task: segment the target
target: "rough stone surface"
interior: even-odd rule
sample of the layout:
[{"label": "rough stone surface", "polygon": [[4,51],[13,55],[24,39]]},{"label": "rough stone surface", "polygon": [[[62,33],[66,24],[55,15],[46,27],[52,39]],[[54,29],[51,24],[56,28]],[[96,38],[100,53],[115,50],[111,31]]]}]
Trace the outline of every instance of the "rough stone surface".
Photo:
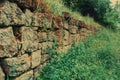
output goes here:
[{"label": "rough stone surface", "polygon": [[50,42],[42,42],[44,43],[39,43],[39,49],[43,50],[42,51],[42,54],[50,53],[49,52],[52,47],[52,44],[54,43]]},{"label": "rough stone surface", "polygon": [[[48,63],[51,56],[50,53],[54,51],[56,53],[66,52],[70,49],[72,45],[76,45],[80,41],[82,41],[92,34],[94,34],[99,30],[93,25],[91,25],[80,20],[78,20],[72,17],[71,16],[69,12],[63,12],[63,16],[58,16],[49,12],[49,8],[47,6],[44,2],[44,0],[0,0],[0,62],[0,80],[9,80],[7,79],[16,80],[34,80],[34,77],[39,76],[40,73],[39,70],[43,69],[46,64]],[[39,3],[40,7],[41,5],[40,10],[36,9],[36,7]]]},{"label": "rough stone surface", "polygon": [[69,29],[69,27],[68,23],[64,21],[64,22],[63,26],[64,24],[63,28],[67,30]]},{"label": "rough stone surface", "polygon": [[13,80],[33,80],[33,70],[32,70],[30,71],[29,71],[21,75],[15,79]]},{"label": "rough stone surface", "polygon": [[22,27],[21,35],[22,35],[21,39],[22,45],[22,51],[31,52],[32,52],[38,49],[38,44],[37,33],[36,32],[31,29],[33,28],[26,27]]},{"label": "rough stone surface", "polygon": [[43,54],[41,58],[41,64],[45,63],[50,57],[49,54]]},{"label": "rough stone surface", "polygon": [[39,32],[38,35],[39,42],[46,42],[48,40],[48,36],[46,32]]},{"label": "rough stone surface", "polygon": [[31,60],[32,58],[31,64],[32,64],[31,68],[35,68],[36,67],[40,64],[41,56],[41,50],[38,50],[34,52],[31,54]]},{"label": "rough stone surface", "polygon": [[[32,13],[30,10],[26,9],[25,8],[25,12],[20,9],[17,4],[9,2],[9,1],[6,0],[1,3],[0,4],[2,4],[2,7],[0,9],[0,27],[2,24],[2,26],[17,25],[32,26],[30,27],[36,26],[41,27],[45,27],[50,28],[52,24],[52,17],[48,15],[46,15],[42,13],[39,13],[35,12],[37,13]],[[27,2],[27,0],[23,1],[21,3]],[[16,2],[15,0],[11,0],[12,2]],[[22,0],[18,0],[20,1]],[[29,0],[28,2],[30,2]]]},{"label": "rough stone surface", "polygon": [[0,80],[5,80],[5,74],[4,74],[2,69],[0,65]]},{"label": "rough stone surface", "polygon": [[62,17],[55,17],[54,15],[53,19],[53,23],[52,27],[56,29],[58,29],[63,28],[63,24]]},{"label": "rough stone surface", "polygon": [[0,23],[0,25],[7,25],[5,26],[12,25],[21,25],[26,24],[24,23],[28,20],[24,18],[26,18],[23,12],[22,13],[22,9],[21,11],[19,7],[18,9],[18,7],[15,3],[11,3],[7,1],[4,1],[3,6],[1,8]]},{"label": "rough stone surface", "polygon": [[66,53],[71,47],[71,45],[66,45],[68,46],[61,46],[56,49],[57,51],[57,53],[61,53],[62,52]]},{"label": "rough stone surface", "polygon": [[55,40],[56,38],[57,45],[61,46],[62,44],[62,42],[64,34],[63,29],[59,29],[55,31],[54,30]]},{"label": "rough stone surface", "polygon": [[46,13],[44,14],[45,13],[40,13],[36,12],[33,17],[34,21],[33,19],[33,24],[34,26],[43,27],[43,30],[46,30],[52,27],[52,15],[50,15]]},{"label": "rough stone surface", "polygon": [[8,76],[17,76],[26,71],[30,68],[30,60],[27,54],[23,55],[21,57],[9,58],[3,60],[3,64],[1,64],[5,67],[3,67],[6,74],[8,74]]},{"label": "rough stone surface", "polygon": [[78,29],[78,27],[76,26],[69,26],[69,32],[73,34],[76,34]]},{"label": "rough stone surface", "polygon": [[17,48],[17,44],[14,36],[12,31],[12,27],[7,27],[9,28],[1,28],[0,31],[0,58],[6,57],[10,57],[14,56],[17,52],[18,51]]},{"label": "rough stone surface", "polygon": [[69,37],[70,35],[68,31],[64,30],[63,31],[63,45],[65,46],[69,45]]},{"label": "rough stone surface", "polygon": [[77,39],[76,34],[70,34],[69,42],[71,45],[76,43]]}]

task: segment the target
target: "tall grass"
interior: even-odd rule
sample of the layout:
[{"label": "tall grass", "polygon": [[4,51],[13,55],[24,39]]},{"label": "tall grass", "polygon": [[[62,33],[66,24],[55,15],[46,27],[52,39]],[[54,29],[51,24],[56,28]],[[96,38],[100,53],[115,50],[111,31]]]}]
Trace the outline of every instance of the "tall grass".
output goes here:
[{"label": "tall grass", "polygon": [[120,80],[120,36],[120,32],[114,32],[109,30],[103,29],[103,30],[99,32],[100,33],[95,36],[90,38],[84,42],[80,42],[77,46],[72,47],[66,54],[62,53],[55,56],[54,57],[54,58],[50,60],[50,63],[40,72],[42,73],[40,77],[37,78],[37,80]]}]

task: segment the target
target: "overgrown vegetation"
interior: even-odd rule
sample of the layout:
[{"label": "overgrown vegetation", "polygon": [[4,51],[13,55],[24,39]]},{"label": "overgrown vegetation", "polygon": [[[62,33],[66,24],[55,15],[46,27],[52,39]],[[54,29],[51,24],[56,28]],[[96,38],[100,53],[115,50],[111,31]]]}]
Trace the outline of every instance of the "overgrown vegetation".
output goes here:
[{"label": "overgrown vegetation", "polygon": [[[38,80],[120,80],[120,34],[119,36],[120,32],[119,30],[120,24],[119,5],[118,5],[112,9],[110,7],[108,3],[109,3],[109,0],[63,0],[68,2],[67,3],[67,4],[70,8],[66,8],[60,0],[45,0],[47,4],[51,7],[53,13],[57,15],[62,15],[62,12],[66,11],[71,13],[73,17],[79,18],[79,19],[91,24],[94,25],[98,26],[99,24],[94,21],[95,20],[91,18],[87,16],[88,17],[84,17],[78,13],[81,12],[82,14],[89,15],[97,19],[94,19],[105,25],[107,27],[108,25],[111,29],[107,29],[103,28],[97,35],[89,38],[85,41],[84,42],[80,42],[78,45],[74,46],[66,53],[61,53],[57,55],[53,55],[49,62],[46,66],[41,72],[41,76],[35,79]],[[54,52],[55,47],[54,46],[50,53],[53,54]],[[75,11],[71,10],[71,8],[76,9],[75,10]],[[113,29],[117,29],[117,31],[110,30]],[[74,3],[74,1],[79,1],[76,3]],[[74,12],[77,11],[77,10],[80,12]],[[78,2],[81,1],[81,3]]]},{"label": "overgrown vegetation", "polygon": [[120,53],[119,55],[120,51],[120,36],[118,31],[117,33],[109,30],[102,30],[99,34],[95,36],[90,38],[86,41],[84,42],[80,42],[79,45],[72,47],[66,54],[64,53],[59,54],[54,56],[54,58],[52,58],[46,67],[42,70],[42,74],[41,75],[37,80],[119,80],[120,78]]},{"label": "overgrown vegetation", "polygon": [[72,9],[73,11],[77,11],[81,13],[82,13],[82,15],[86,16],[88,15],[92,17],[101,24],[105,26],[106,26],[110,27],[114,29],[118,29],[120,22],[120,10],[117,8],[120,7],[120,4],[117,4],[117,6],[113,8],[112,7],[110,4],[110,0],[63,0],[65,5],[66,5]]},{"label": "overgrown vegetation", "polygon": [[73,11],[69,8],[67,8],[64,4],[62,0],[44,0],[49,6],[51,10],[51,12],[59,16],[62,15],[62,12],[68,12],[72,15],[71,16],[76,18],[77,19],[82,20],[80,21],[85,21],[87,23],[95,25],[97,26],[95,27],[100,26],[97,22],[95,22],[93,18],[88,16],[82,16],[79,12],[75,11]]}]

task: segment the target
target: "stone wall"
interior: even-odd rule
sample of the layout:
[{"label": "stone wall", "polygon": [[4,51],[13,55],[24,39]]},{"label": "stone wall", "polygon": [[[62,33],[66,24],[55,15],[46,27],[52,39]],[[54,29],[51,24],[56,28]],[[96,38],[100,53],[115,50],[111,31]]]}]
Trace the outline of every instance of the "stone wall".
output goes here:
[{"label": "stone wall", "polygon": [[76,44],[81,41],[85,40],[85,38],[91,35],[96,33],[97,29],[94,25],[90,25],[79,20],[77,20],[70,16],[70,14],[64,11],[62,16],[56,16],[52,14],[47,13],[33,12],[32,12],[28,9],[27,8],[24,12],[19,8],[17,4],[10,2],[6,0],[0,3],[0,51],[0,80],[34,80],[34,78],[40,74],[39,71],[40,70],[45,66],[48,61],[50,57],[50,54],[52,54],[54,49],[54,53],[66,52],[67,50],[71,48],[71,46]]}]

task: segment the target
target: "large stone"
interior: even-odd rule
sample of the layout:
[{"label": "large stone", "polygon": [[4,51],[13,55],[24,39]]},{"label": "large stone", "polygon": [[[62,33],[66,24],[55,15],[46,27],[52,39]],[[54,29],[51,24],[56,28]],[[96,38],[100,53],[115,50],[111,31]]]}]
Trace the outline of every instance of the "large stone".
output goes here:
[{"label": "large stone", "polygon": [[25,8],[30,8],[28,9],[35,10],[36,9],[38,5],[40,0],[8,0],[17,4],[22,8],[24,9]]},{"label": "large stone", "polygon": [[61,46],[62,45],[63,35],[64,37],[63,29],[59,29],[54,31],[55,39],[57,43],[58,46]]},{"label": "large stone", "polygon": [[[45,0],[8,0],[10,1],[18,4],[20,8],[24,9],[28,8],[32,11],[39,10],[41,12],[46,13],[44,12],[49,13],[50,13],[50,9],[46,4],[44,1]],[[40,8],[39,9],[39,7],[40,7]]]},{"label": "large stone", "polygon": [[76,26],[70,25],[69,28],[69,32],[73,34],[76,34],[78,30],[78,27]]},{"label": "large stone", "polygon": [[76,34],[70,34],[69,42],[71,45],[75,45],[75,44],[77,40]]},{"label": "large stone", "polygon": [[[35,26],[40,26],[40,24],[36,25],[35,23],[40,21],[37,21],[41,19],[38,19],[37,15],[33,13],[29,10],[28,9],[24,10],[25,12],[22,11],[17,5],[17,4],[9,2],[9,1],[6,0],[1,3],[0,4],[1,5],[2,5],[0,9],[0,26],[5,26],[14,25],[12,26],[19,25],[23,25],[32,27]],[[18,0],[14,0],[16,2]],[[12,1],[14,1],[12,0],[10,0]]]},{"label": "large stone", "polygon": [[35,68],[36,67],[40,64],[41,56],[41,50],[38,50],[34,52],[31,54],[31,64],[32,64],[31,68]]},{"label": "large stone", "polygon": [[2,63],[5,73],[9,76],[17,76],[28,70],[30,67],[30,60],[27,54],[25,54],[20,57],[8,58],[3,60]]},{"label": "large stone", "polygon": [[46,42],[48,39],[47,33],[45,32],[39,32],[38,35],[39,42]]},{"label": "large stone", "polygon": [[37,32],[33,30],[31,29],[33,28],[28,27],[24,27],[23,25],[21,33],[22,37],[21,36],[22,47],[22,51],[29,52],[31,53],[32,52],[37,50],[38,48],[38,41]]},{"label": "large stone", "polygon": [[30,71],[29,71],[25,73],[14,79],[15,80],[33,80],[33,70],[32,70]]},{"label": "large stone", "polygon": [[5,74],[3,72],[2,68],[0,66],[0,80],[5,80]]},{"label": "large stone", "polygon": [[33,17],[33,21],[34,25],[33,23],[34,26],[42,27],[44,31],[45,31],[50,28],[52,27],[52,15],[45,13],[36,12]]},{"label": "large stone", "polygon": [[53,45],[52,44],[54,43],[50,42],[42,42],[44,43],[39,43],[39,49],[41,49],[43,55],[44,54],[49,53],[49,52],[52,48]]},{"label": "large stone", "polygon": [[69,29],[69,24],[65,21],[64,20],[64,24],[63,28],[67,30]]},{"label": "large stone", "polygon": [[41,64],[45,63],[46,62],[47,62],[50,57],[49,54],[45,54],[41,55]]},{"label": "large stone", "polygon": [[17,52],[18,51],[17,48],[17,43],[14,36],[12,29],[12,27],[8,27],[10,28],[1,28],[0,31],[0,58],[5,57],[10,57],[14,56]]},{"label": "large stone", "polygon": [[[24,23],[28,20],[27,19],[21,9],[14,3],[9,2],[5,0],[2,4],[3,4],[1,8],[0,19],[0,25],[4,25],[2,26],[6,25],[4,26],[15,25],[21,25],[26,24]],[[0,2],[0,4],[1,4],[1,3]]]},{"label": "large stone", "polygon": [[56,29],[58,29],[63,28],[63,24],[62,17],[58,17],[54,16],[53,18],[53,22],[52,27]]}]

